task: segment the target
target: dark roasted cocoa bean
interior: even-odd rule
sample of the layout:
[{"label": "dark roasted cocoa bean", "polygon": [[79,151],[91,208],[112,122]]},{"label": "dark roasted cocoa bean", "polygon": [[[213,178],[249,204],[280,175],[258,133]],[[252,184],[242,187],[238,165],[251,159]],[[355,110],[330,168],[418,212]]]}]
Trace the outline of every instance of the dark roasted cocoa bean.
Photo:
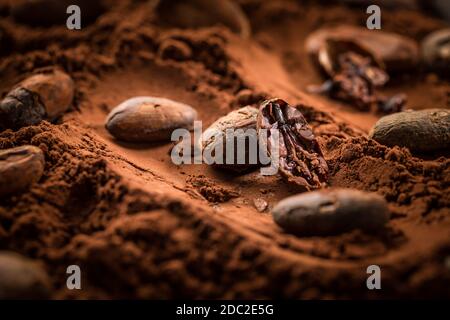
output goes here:
[{"label": "dark roasted cocoa bean", "polygon": [[387,204],[384,198],[376,194],[350,189],[330,189],[316,191],[293,196],[280,201],[272,210],[274,221],[287,232],[302,236],[322,236],[333,235],[354,229],[375,230],[382,228],[385,223],[389,220],[390,215]]},{"label": "dark roasted cocoa bean", "polygon": [[16,130],[26,126],[39,124],[46,116],[46,110],[40,99],[38,94],[19,87],[11,91],[0,103],[0,131],[8,129]]},{"label": "dark roasted cocoa bean", "polygon": [[24,126],[35,125],[45,119],[52,121],[56,119],[64,113],[70,106],[74,97],[74,84],[70,76],[63,72],[58,70],[52,70],[34,75],[26,79],[20,83],[11,91],[7,95],[0,103],[0,130],[11,129],[16,130]]},{"label": "dark roasted cocoa bean", "polygon": [[257,121],[258,134],[263,129],[268,130],[268,140],[265,142],[269,155],[272,149],[269,129],[278,129],[279,133],[279,167],[281,175],[290,183],[296,186],[302,190],[309,190],[322,187],[326,183],[328,176],[328,167],[323,155],[320,147],[310,127],[300,111],[280,99],[272,99],[262,103]]}]

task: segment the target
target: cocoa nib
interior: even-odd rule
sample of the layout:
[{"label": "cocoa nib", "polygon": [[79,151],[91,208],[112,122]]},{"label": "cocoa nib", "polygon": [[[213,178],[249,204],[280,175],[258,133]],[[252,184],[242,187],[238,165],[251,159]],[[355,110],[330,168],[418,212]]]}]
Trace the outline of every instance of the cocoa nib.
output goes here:
[{"label": "cocoa nib", "polygon": [[309,190],[318,188],[324,185],[328,177],[328,167],[318,143],[310,127],[301,112],[284,101],[280,99],[274,99],[264,102],[261,106],[257,121],[258,133],[263,129],[267,129],[267,141],[265,142],[269,155],[273,149],[271,145],[274,141],[271,137],[271,133],[270,129],[279,129],[279,168],[281,176],[290,183],[298,187],[303,190]]},{"label": "cocoa nib", "polygon": [[322,86],[310,88],[310,91],[318,93],[328,93],[332,98],[352,103],[356,107],[361,110],[366,111],[372,110],[384,113],[390,113],[402,111],[403,107],[406,102],[406,96],[402,93],[389,98],[381,95],[376,92],[376,88],[380,87],[386,84],[389,79],[388,75],[383,69],[382,65],[367,49],[358,47],[355,43],[332,40],[328,40],[319,53],[319,60],[323,68],[327,72],[331,79],[327,80]]}]

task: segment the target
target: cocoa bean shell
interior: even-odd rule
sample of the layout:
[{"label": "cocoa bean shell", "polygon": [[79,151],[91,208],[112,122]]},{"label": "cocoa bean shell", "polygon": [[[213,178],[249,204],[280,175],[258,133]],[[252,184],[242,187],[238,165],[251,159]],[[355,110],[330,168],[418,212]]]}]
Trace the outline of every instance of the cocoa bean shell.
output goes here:
[{"label": "cocoa bean shell", "polygon": [[55,120],[68,110],[72,103],[75,89],[73,81],[70,76],[62,71],[56,69],[36,74],[22,81],[13,89],[12,89],[0,103],[0,130],[11,129],[16,130],[26,126],[39,124],[44,119],[51,121]]}]

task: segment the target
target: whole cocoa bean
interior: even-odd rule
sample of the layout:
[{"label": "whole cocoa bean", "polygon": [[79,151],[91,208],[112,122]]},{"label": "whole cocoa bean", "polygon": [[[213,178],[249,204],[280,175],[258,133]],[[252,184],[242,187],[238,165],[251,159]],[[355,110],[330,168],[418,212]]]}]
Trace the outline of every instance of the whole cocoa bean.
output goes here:
[{"label": "whole cocoa bean", "polygon": [[11,91],[7,95],[0,103],[0,130],[11,129],[16,130],[24,126],[35,125],[46,119],[52,121],[62,115],[70,106],[73,100],[74,94],[74,84],[70,76],[63,72],[58,70],[52,70],[31,76],[20,83]]},{"label": "whole cocoa bean", "polygon": [[[249,156],[251,147],[256,156],[258,151],[257,147],[258,139],[256,128],[258,109],[250,106],[246,106],[237,110],[233,111],[214,122],[202,135],[202,146],[203,154],[213,154],[216,160],[221,160],[220,163],[213,163],[214,167],[238,172],[242,172],[257,165],[257,158],[253,159]],[[226,158],[227,152],[226,145],[234,144],[234,153],[232,163],[227,163]],[[245,149],[235,143],[240,140],[245,142]],[[238,163],[239,158],[243,159],[242,163]],[[241,157],[237,152],[242,152]],[[216,153],[217,149],[221,155]]]},{"label": "whole cocoa bean", "polygon": [[401,112],[406,101],[406,97],[403,93],[390,97],[386,97],[377,92],[377,88],[381,87],[390,79],[384,69],[384,65],[378,57],[370,50],[362,46],[356,41],[328,38],[318,52],[318,60],[323,70],[327,73],[330,78],[319,87],[309,87],[310,92],[322,93],[326,93],[333,98],[344,101],[349,102],[354,106],[361,110],[374,110],[385,113]]},{"label": "whole cocoa bean", "polygon": [[287,232],[302,236],[319,236],[334,235],[354,229],[374,230],[381,228],[389,220],[390,214],[386,202],[383,197],[376,194],[350,189],[330,189],[305,193],[286,198],[279,202],[272,210],[274,221]]},{"label": "whole cocoa bean", "polygon": [[34,261],[13,252],[3,251],[0,254],[0,299],[48,299],[50,295],[50,284],[48,276],[44,270]]},{"label": "whole cocoa bean", "polygon": [[191,106],[165,98],[149,97],[136,97],[123,102],[111,111],[106,120],[106,128],[116,139],[131,142],[150,142],[170,140],[173,130],[180,128],[192,129],[194,121],[197,119],[197,112]]},{"label": "whole cocoa bean", "polygon": [[395,146],[406,147],[412,152],[423,153],[445,151],[450,149],[450,109],[424,109],[426,110],[401,112],[382,117],[378,121],[369,133],[369,137],[386,146]]},{"label": "whole cocoa bean", "polygon": [[0,196],[4,196],[25,190],[27,188],[32,184],[40,179],[44,171],[45,161],[43,153],[38,147],[32,146],[21,146],[15,148],[0,150]]},{"label": "whole cocoa bean", "polygon": [[[267,150],[267,154],[278,157],[279,167],[279,172],[285,181],[297,190],[305,191],[320,188],[326,185],[328,178],[328,165],[324,158],[320,145],[306,119],[300,110],[295,106],[290,105],[285,101],[278,98],[274,98],[263,102],[260,106],[257,121],[257,125],[258,133],[261,137],[261,144]],[[279,134],[279,138],[272,137],[272,130],[278,130]],[[263,132],[268,132],[265,138]],[[272,150],[278,150],[275,155]]]}]

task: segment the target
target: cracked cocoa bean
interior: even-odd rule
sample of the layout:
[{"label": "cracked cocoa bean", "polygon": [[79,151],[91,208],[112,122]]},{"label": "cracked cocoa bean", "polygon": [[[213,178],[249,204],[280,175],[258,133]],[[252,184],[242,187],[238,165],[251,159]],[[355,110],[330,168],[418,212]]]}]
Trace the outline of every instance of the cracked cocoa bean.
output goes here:
[{"label": "cracked cocoa bean", "polygon": [[328,177],[328,167],[323,155],[319,144],[305,118],[299,110],[291,106],[281,99],[272,99],[262,103],[257,121],[258,134],[263,129],[267,130],[267,141],[264,143],[270,156],[272,148],[272,140],[271,129],[277,129],[279,133],[279,168],[281,176],[289,183],[304,191],[319,188],[325,185]]},{"label": "cracked cocoa bean", "polygon": [[149,97],[136,97],[125,101],[112,110],[108,116],[105,125],[110,134],[119,140],[131,142],[143,142],[170,141],[173,130],[181,128],[191,130],[197,117],[197,113],[195,109],[188,105],[165,98]]},{"label": "cracked cocoa bean", "polygon": [[374,230],[380,229],[389,219],[390,215],[387,204],[384,198],[376,194],[350,189],[329,189],[311,192],[293,196],[282,200],[273,208],[272,213],[275,222],[287,232],[302,236],[323,236],[339,234],[353,229]]},{"label": "cracked cocoa bean", "polygon": [[48,299],[50,296],[50,282],[47,274],[43,268],[34,261],[13,252],[3,251],[0,254],[0,299],[4,300],[15,299]]},{"label": "cracked cocoa bean", "polygon": [[304,43],[307,51],[316,63],[319,50],[328,39],[335,39],[345,41],[354,41],[360,46],[365,47],[378,57],[385,66],[388,72],[398,72],[407,71],[416,66],[420,60],[420,56],[418,44],[412,39],[395,33],[377,30],[375,31],[360,27],[347,25],[339,25],[331,27],[325,27],[317,30],[310,34]]},{"label": "cracked cocoa bean", "polygon": [[369,134],[369,137],[384,145],[392,147],[397,146],[408,148],[411,152],[416,153],[449,152],[450,148],[450,110],[446,109],[426,109],[418,111],[408,111],[397,113],[383,117],[376,123]]},{"label": "cracked cocoa bean", "polygon": [[398,112],[402,110],[403,106],[406,102],[406,96],[402,94],[398,94],[392,97],[388,98],[381,95],[376,92],[376,88],[384,85],[390,78],[383,69],[383,64],[379,61],[378,57],[366,48],[353,41],[337,39],[327,39],[318,52],[320,64],[331,79],[326,81],[322,86],[316,87],[310,87],[310,92],[321,93],[328,93],[332,98],[344,101],[349,102],[360,110],[367,111],[371,110],[386,113]]},{"label": "cracked cocoa bean", "polygon": [[0,150],[0,196],[10,195],[26,189],[31,185],[39,180],[43,173],[45,165],[45,160],[44,155],[40,148],[33,146],[21,146],[9,149]]},{"label": "cracked cocoa bean", "polygon": [[56,120],[60,116],[69,108],[73,100],[74,94],[74,84],[70,76],[63,72],[58,70],[51,70],[31,76],[20,83],[11,91],[7,95],[0,103],[0,130],[10,129],[17,130],[24,126],[35,125],[46,119],[52,121]]}]

